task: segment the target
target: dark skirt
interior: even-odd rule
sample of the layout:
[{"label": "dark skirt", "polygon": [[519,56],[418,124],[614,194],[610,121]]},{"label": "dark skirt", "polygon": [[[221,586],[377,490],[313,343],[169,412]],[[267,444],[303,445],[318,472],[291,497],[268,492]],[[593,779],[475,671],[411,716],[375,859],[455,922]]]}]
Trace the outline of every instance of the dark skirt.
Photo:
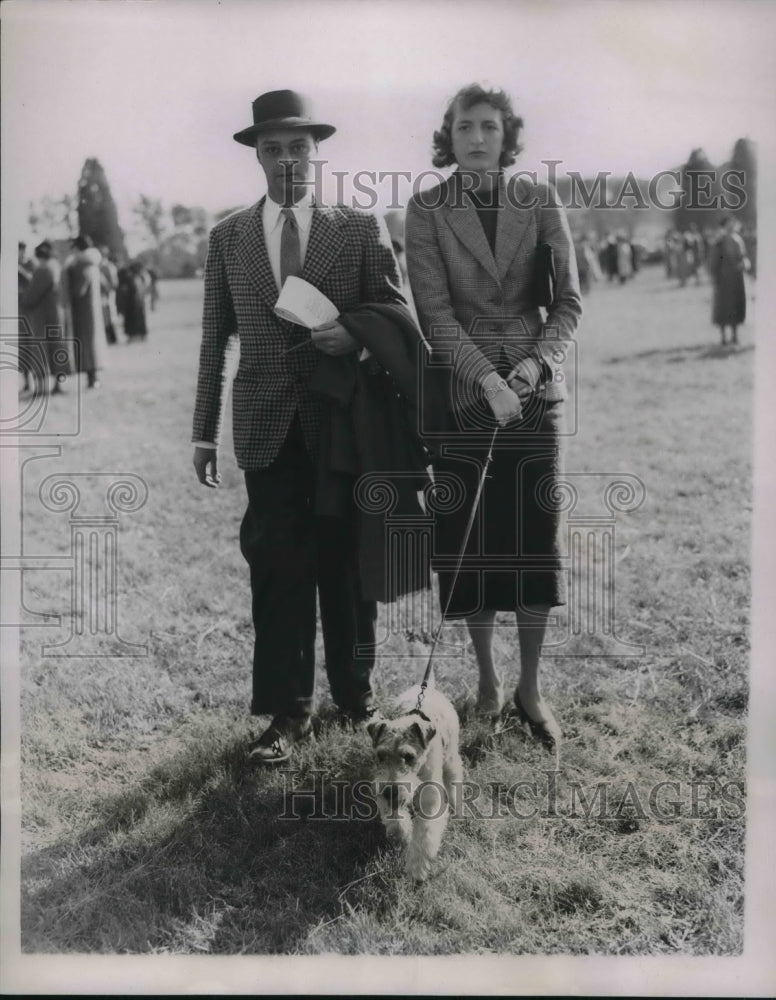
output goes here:
[{"label": "dark skirt", "polygon": [[440,605],[447,619],[464,618],[483,610],[509,611],[541,604],[553,607],[565,604],[565,573],[561,570],[560,525],[556,486],[562,473],[562,442],[565,402],[549,401],[538,395],[525,410],[520,423],[497,432],[492,460],[474,520],[464,560],[451,596],[454,571],[485,463],[493,422],[489,418],[490,432],[474,434],[463,432],[448,440],[434,463],[434,474],[443,495],[451,488],[448,505],[438,500],[432,566],[439,573]]},{"label": "dark skirt", "polygon": [[714,283],[713,308],[712,320],[714,325],[721,326],[731,325],[736,326],[744,323],[746,316],[746,292],[743,272],[730,266],[720,270]]}]

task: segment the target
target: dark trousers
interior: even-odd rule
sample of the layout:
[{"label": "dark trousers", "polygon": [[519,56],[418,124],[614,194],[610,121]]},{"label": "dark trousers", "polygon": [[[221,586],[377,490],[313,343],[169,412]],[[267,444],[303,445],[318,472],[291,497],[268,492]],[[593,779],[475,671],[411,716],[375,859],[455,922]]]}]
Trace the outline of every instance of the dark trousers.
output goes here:
[{"label": "dark trousers", "polygon": [[[296,415],[280,452],[268,469],[245,472],[248,505],[240,530],[241,550],[250,568],[252,611],[255,633],[251,714],[309,715],[312,711],[315,673],[316,587],[320,606],[327,674],[333,700],[342,709],[355,710],[371,699],[370,675],[374,662],[376,603],[362,600],[357,563],[355,507],[349,518],[317,517],[314,512],[315,469],[306,448],[299,420]],[[355,645],[368,647],[356,655]]]}]

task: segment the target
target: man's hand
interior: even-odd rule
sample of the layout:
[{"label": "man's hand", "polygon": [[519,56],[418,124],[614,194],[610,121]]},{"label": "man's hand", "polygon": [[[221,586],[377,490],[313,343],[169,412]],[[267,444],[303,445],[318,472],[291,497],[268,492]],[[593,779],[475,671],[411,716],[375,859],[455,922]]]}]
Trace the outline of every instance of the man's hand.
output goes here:
[{"label": "man's hand", "polygon": [[334,357],[350,353],[358,347],[358,343],[338,321],[312,330],[311,335],[313,344],[319,351]]},{"label": "man's hand", "polygon": [[220,474],[217,469],[217,450],[208,448],[195,447],[193,462],[199,482],[204,485],[211,488],[216,488],[220,482]]}]

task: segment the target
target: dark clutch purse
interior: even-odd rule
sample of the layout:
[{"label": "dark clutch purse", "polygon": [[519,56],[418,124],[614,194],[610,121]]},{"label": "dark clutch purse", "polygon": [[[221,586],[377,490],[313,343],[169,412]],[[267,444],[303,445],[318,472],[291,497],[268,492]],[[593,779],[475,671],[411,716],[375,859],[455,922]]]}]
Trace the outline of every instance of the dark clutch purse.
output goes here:
[{"label": "dark clutch purse", "polygon": [[533,284],[533,297],[536,305],[547,308],[552,306],[554,301],[556,284],[556,277],[553,246],[546,243],[539,243],[536,248],[535,254]]}]

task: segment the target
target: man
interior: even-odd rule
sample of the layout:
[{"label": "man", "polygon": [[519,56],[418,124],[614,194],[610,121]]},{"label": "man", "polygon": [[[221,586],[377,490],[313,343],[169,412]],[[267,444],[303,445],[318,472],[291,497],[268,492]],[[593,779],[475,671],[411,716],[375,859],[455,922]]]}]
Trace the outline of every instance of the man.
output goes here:
[{"label": "man", "polygon": [[271,725],[249,749],[251,759],[261,764],[286,761],[294,743],[308,734],[313,703],[317,587],[320,604],[327,673],[334,702],[355,721],[362,721],[373,711],[370,677],[375,655],[354,647],[374,646],[375,602],[363,600],[356,560],[354,518],[319,517],[314,513],[315,462],[321,425],[321,404],[307,383],[323,354],[339,358],[358,346],[339,321],[312,333],[277,317],[272,311],[285,278],[295,274],[319,288],[342,312],[364,303],[404,303],[396,263],[389,243],[374,217],[348,208],[320,206],[313,198],[308,177],[318,143],[334,133],[335,127],[315,120],[304,98],[291,90],[268,92],[253,101],[253,124],[234,135],[236,141],[254,148],[267,182],[267,195],[249,209],[231,215],[212,229],[206,266],[203,332],[193,433],[195,469],[200,482],[212,488],[218,486],[217,448],[226,393],[227,342],[231,334],[240,336],[240,360],[233,386],[233,427],[237,461],[245,476],[249,504],[240,529],[241,550],[249,565],[255,635],[251,713],[274,715]]}]

